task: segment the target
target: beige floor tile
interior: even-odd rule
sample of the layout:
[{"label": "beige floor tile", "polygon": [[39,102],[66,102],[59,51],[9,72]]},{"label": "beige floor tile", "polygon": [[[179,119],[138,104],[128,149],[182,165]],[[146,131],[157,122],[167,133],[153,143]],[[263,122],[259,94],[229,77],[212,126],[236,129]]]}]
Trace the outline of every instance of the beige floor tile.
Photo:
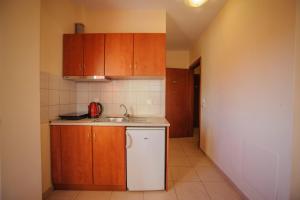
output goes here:
[{"label": "beige floor tile", "polygon": [[55,191],[51,194],[47,200],[73,200],[78,196],[79,192],[80,191],[71,191],[61,190],[57,190]]},{"label": "beige floor tile", "polygon": [[175,192],[174,187],[172,182],[169,182],[169,190],[167,191],[150,191],[144,192],[144,200],[177,200],[177,197]]},{"label": "beige floor tile", "polygon": [[229,184],[225,182],[205,182],[204,184],[207,191],[209,195],[212,200],[241,200],[242,198],[238,192]]},{"label": "beige floor tile", "polygon": [[197,145],[194,145],[190,143],[189,144],[185,143],[184,145],[183,143],[182,149],[183,147],[183,152],[189,157],[194,157],[205,156],[205,154],[199,149]]},{"label": "beige floor tile", "polygon": [[186,156],[182,157],[176,156],[171,156],[169,162],[170,166],[191,166],[191,164],[189,160]]},{"label": "beige floor tile", "polygon": [[200,181],[200,177],[197,174],[194,168],[192,167],[171,167],[171,172],[173,180],[177,182],[178,181]]},{"label": "beige floor tile", "polygon": [[201,181],[206,182],[225,181],[223,174],[215,167],[213,166],[199,166],[195,168],[197,173],[199,176],[201,180]]},{"label": "beige floor tile", "polygon": [[111,199],[112,200],[143,200],[143,192],[112,192]]},{"label": "beige floor tile", "polygon": [[172,150],[182,150],[181,144],[177,142],[170,142],[169,145],[169,149]]},{"label": "beige floor tile", "polygon": [[201,156],[193,157],[195,156],[191,157],[193,156],[189,157],[188,158],[189,162],[191,165],[192,166],[196,168],[196,167],[201,166],[213,166],[213,163],[205,156]]},{"label": "beige floor tile", "polygon": [[185,157],[186,155],[183,150],[179,149],[173,150],[170,149],[169,154],[170,157]]},{"label": "beige floor tile", "polygon": [[209,200],[209,197],[202,183],[200,182],[176,182],[175,185],[175,189],[178,199],[179,200]]},{"label": "beige floor tile", "polygon": [[111,194],[113,192],[105,191],[80,191],[78,195],[75,200],[110,200]]}]

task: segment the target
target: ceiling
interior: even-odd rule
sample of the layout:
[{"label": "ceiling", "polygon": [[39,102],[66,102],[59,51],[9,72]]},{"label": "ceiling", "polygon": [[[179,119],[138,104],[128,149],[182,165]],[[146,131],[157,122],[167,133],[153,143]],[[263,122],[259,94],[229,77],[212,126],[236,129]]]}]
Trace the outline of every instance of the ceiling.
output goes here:
[{"label": "ceiling", "polygon": [[216,16],[219,11],[223,6],[227,0],[210,0],[202,6],[197,8],[189,7],[185,5],[184,0],[116,0],[76,0],[84,4],[88,7],[103,9],[142,9],[140,10],[147,9],[151,10],[158,9],[165,9],[167,12],[167,20],[166,24],[167,28],[167,48],[171,50],[180,50],[189,49],[193,42],[198,39],[200,34],[205,28],[210,21]]}]

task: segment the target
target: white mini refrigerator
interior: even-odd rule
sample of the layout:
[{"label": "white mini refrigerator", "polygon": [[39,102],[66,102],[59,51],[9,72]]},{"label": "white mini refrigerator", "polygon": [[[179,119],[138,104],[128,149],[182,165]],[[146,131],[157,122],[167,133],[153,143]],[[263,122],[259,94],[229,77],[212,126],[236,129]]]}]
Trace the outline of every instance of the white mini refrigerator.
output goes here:
[{"label": "white mini refrigerator", "polygon": [[163,190],[165,189],[165,128],[152,128],[128,127],[126,130],[126,138],[127,160],[127,189],[130,191]]}]

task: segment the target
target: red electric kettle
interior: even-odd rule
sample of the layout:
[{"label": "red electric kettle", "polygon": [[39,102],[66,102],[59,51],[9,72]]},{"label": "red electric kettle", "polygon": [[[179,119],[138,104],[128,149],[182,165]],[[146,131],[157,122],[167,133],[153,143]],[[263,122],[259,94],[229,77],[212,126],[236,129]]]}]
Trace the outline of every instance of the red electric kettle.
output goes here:
[{"label": "red electric kettle", "polygon": [[96,118],[100,117],[101,114],[103,110],[103,108],[101,104],[97,102],[91,102],[88,107],[88,114],[89,118]]}]

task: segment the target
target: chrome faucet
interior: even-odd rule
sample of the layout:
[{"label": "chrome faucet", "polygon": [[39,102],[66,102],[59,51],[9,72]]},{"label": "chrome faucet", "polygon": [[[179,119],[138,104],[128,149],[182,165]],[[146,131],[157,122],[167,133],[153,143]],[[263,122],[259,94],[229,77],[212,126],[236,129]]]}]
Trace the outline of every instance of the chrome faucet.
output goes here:
[{"label": "chrome faucet", "polygon": [[125,109],[125,113],[122,115],[127,118],[129,117],[128,111],[126,105],[122,104],[120,106],[121,109],[123,107]]}]

